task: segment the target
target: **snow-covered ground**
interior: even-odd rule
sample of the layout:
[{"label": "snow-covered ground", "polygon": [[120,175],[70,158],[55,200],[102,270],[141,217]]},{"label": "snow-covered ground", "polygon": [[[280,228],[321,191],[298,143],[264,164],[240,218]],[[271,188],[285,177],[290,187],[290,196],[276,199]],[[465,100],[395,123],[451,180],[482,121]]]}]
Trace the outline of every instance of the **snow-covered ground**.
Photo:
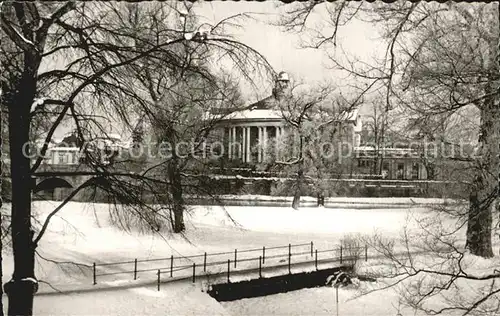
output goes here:
[{"label": "snow-covered ground", "polygon": [[[43,257],[52,260],[77,262],[89,265],[93,262],[121,261],[197,254],[253,248],[279,246],[313,241],[318,249],[337,246],[342,237],[350,233],[371,234],[378,232],[388,236],[398,236],[405,225],[412,225],[412,220],[428,215],[428,210],[420,202],[418,206],[385,209],[354,209],[304,208],[296,210],[286,207],[239,207],[194,206],[187,217],[187,230],[185,237],[168,235],[162,236],[123,232],[109,223],[108,205],[96,204],[70,203],[52,220],[47,233],[42,240],[38,250]],[[96,286],[95,290],[74,294],[41,294],[36,297],[35,312],[40,315],[96,314],[103,315],[173,314],[178,315],[223,315],[227,313],[221,305],[190,284],[176,284],[162,285],[162,290],[158,293],[155,284],[129,288],[131,275],[125,287],[112,290],[101,289],[106,285]],[[279,315],[334,314],[333,289],[319,288],[223,304],[230,314]],[[57,288],[68,289],[91,284],[90,270],[70,264],[58,265],[38,258],[37,277]],[[352,293],[341,289],[342,315],[395,315],[392,304],[397,301],[396,295],[376,294],[345,303]],[[39,219],[43,220],[58,202],[35,202],[34,207]],[[9,252],[4,252],[4,283],[11,274],[12,264]],[[290,301],[311,303],[293,309]],[[50,292],[50,288],[42,282],[41,293]],[[435,205],[435,200],[426,202]],[[342,203],[350,203],[347,199]]]},{"label": "snow-covered ground", "polygon": [[130,316],[145,315],[222,315],[227,316],[232,314],[226,311],[220,304],[198,288],[189,284],[173,285],[158,292],[155,287],[140,287],[120,290],[88,292],[68,295],[46,296],[36,296],[35,301],[35,315],[104,315]]},{"label": "snow-covered ground", "polygon": [[[389,284],[394,284],[397,279],[379,279],[375,282],[360,282],[356,279],[353,280],[354,284],[347,287],[338,289],[338,315],[335,288],[331,287],[322,287],[306,289],[262,297],[250,298],[220,303],[231,315],[309,315],[384,316],[389,315],[398,316],[409,315],[420,316],[427,315],[422,311],[414,309],[400,302],[400,295],[411,295],[412,291],[420,289],[419,296],[426,292],[426,286],[439,286],[438,276],[429,274],[434,280],[427,280],[417,277],[408,280],[388,288],[384,288]],[[490,281],[478,281],[458,279],[449,290],[429,296],[422,306],[436,310],[449,306],[460,307],[470,306],[490,292],[500,290],[499,286]],[[475,276],[490,275],[500,264],[500,258],[484,259],[466,254],[461,264],[465,272]],[[497,307],[499,297],[494,295],[478,309],[487,311],[477,315],[499,315],[494,311]],[[440,269],[435,265],[442,261],[437,258],[424,255],[416,255],[413,259],[432,269]],[[390,265],[390,261],[378,267],[369,262],[358,267],[358,271],[362,274],[370,270],[386,270]],[[465,315],[463,310],[445,310],[441,315],[452,316]],[[424,282],[422,288],[414,287],[418,281]],[[442,267],[444,272],[449,272],[446,267]],[[447,278],[443,278],[443,283],[447,283]],[[417,295],[414,299],[421,298]]]},{"label": "snow-covered ground", "polygon": [[[459,202],[465,203],[468,201],[460,201],[448,199],[432,198],[395,197],[394,197],[325,197],[324,206],[328,208],[369,208],[373,209],[378,208],[383,208],[388,209],[402,207],[419,207],[442,205]],[[274,206],[285,207],[292,203],[293,197],[285,196],[248,195],[222,195],[217,198],[227,205],[261,206]],[[300,203],[301,207],[317,207],[317,197],[307,196],[302,196]],[[193,197],[196,202],[199,197]]]},{"label": "snow-covered ground", "polygon": [[[336,296],[335,289],[331,287],[320,287],[316,288],[306,289],[262,297],[252,298],[220,303],[232,315],[285,315],[289,316],[314,315],[337,315]],[[423,314],[416,313],[399,305],[398,300],[397,293],[392,290],[388,290],[381,292],[375,292],[365,296],[358,297],[356,290],[340,288],[338,291],[338,315],[349,316],[397,316],[398,310],[404,315],[413,315],[418,316]]]},{"label": "snow-covered ground", "polygon": [[[367,204],[374,205],[383,204],[416,205],[431,205],[442,204],[452,202],[448,199],[432,198],[399,197],[327,197],[324,202],[344,204]],[[285,201],[292,202],[293,197],[287,196],[250,195],[222,195],[218,198],[223,199],[250,200],[271,201]],[[301,202],[316,202],[318,198],[309,196],[301,196]]]}]

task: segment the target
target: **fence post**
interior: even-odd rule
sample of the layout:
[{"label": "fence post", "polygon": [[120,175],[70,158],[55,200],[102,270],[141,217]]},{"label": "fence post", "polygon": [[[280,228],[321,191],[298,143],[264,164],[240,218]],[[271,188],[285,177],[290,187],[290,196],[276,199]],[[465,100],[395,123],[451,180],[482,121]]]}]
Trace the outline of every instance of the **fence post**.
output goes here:
[{"label": "fence post", "polygon": [[338,291],[338,286],[335,287],[336,295],[336,315],[339,316],[339,306]]},{"label": "fence post", "polygon": [[365,261],[367,261],[368,255],[368,247],[366,243],[365,245]]},{"label": "fence post", "polygon": [[236,269],[237,265],[237,249],[235,249],[234,254],[234,266]]},{"label": "fence post", "polygon": [[343,258],[343,250],[342,252],[343,248],[341,244],[340,249],[340,264],[342,264]]},{"label": "fence post", "polygon": [[93,285],[96,285],[97,284],[96,279],[96,264],[94,261],[93,266]]},{"label": "fence post", "polygon": [[206,272],[206,268],[207,258],[207,254],[205,251],[204,256],[204,262],[203,266],[204,272]]},{"label": "fence post", "polygon": [[310,244],[311,258],[313,255],[313,241],[312,240]]},{"label": "fence post", "polygon": [[265,264],[265,246],[263,246],[262,260],[262,264]]},{"label": "fence post", "polygon": [[160,269],[158,269],[157,274],[157,290],[160,291]]},{"label": "fence post", "polygon": [[195,283],[195,277],[196,263],[193,263],[193,269],[192,282]]},{"label": "fence post", "polygon": [[137,278],[137,257],[134,261],[134,280],[138,279]]},{"label": "fence post", "polygon": [[317,271],[318,269],[318,251],[316,248],[315,253],[315,265]]},{"label": "fence post", "polygon": [[171,255],[170,266],[170,277],[173,277],[173,255]]},{"label": "fence post", "polygon": [[[291,252],[289,251],[288,260],[288,269],[290,275],[291,273]],[[289,245],[289,250],[290,250],[291,249]]]},{"label": "fence post", "polygon": [[260,256],[259,259],[259,278],[262,278],[262,256]]},{"label": "fence post", "polygon": [[289,251],[288,252],[290,257],[291,255],[291,244],[288,245],[288,249]]},{"label": "fence post", "polygon": [[230,282],[230,259],[228,259],[227,266],[227,280],[229,284]]}]

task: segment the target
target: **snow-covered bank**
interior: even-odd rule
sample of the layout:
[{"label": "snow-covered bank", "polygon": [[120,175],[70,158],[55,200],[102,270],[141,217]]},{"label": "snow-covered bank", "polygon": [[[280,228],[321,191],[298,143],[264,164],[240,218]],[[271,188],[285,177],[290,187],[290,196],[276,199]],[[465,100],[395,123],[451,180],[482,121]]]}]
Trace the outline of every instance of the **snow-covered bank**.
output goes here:
[{"label": "snow-covered bank", "polygon": [[[297,315],[336,315],[336,302],[335,289],[331,287],[320,287],[318,288],[306,289],[262,297],[246,299],[230,302],[223,302],[219,303],[232,315],[286,315],[290,316]],[[397,293],[390,289],[381,292],[377,292],[351,300],[357,293],[353,290],[340,288],[339,291],[339,315],[358,316],[381,316],[398,315]],[[410,310],[401,308],[402,315],[414,315],[419,316],[424,314],[414,313]]]},{"label": "snow-covered bank", "polygon": [[248,207],[228,206],[224,208],[218,207],[204,207],[205,212],[198,208],[193,217],[193,222],[216,225],[217,224],[229,224],[229,219],[224,217],[224,211],[230,214],[234,220],[247,230],[288,233],[317,233],[341,235],[347,233],[365,233],[370,234],[377,230],[390,233],[397,233],[410,218],[409,217],[427,212],[426,208],[399,208],[386,210],[382,209],[340,209],[318,208],[304,208],[297,210],[287,207]]},{"label": "snow-covered bank", "polygon": [[[351,204],[386,204],[425,205],[442,204],[450,202],[454,200],[437,198],[424,198],[402,197],[326,197],[324,202]],[[286,196],[251,195],[222,195],[217,198],[226,199],[251,200],[274,201],[292,201],[294,197]],[[300,201],[316,202],[318,198],[309,196],[302,196]]]},{"label": "snow-covered bank", "polygon": [[144,287],[119,290],[92,292],[64,295],[59,297],[47,296],[37,296],[35,300],[34,315],[117,315],[121,316],[128,315],[134,316],[139,315],[219,315],[228,316],[232,314],[227,312],[220,304],[205,293],[201,292],[200,288],[189,284],[180,284],[178,285],[171,285],[170,288],[158,291],[153,287]]},{"label": "snow-covered bank", "polygon": [[[239,248],[243,249],[286,245],[290,243],[305,243],[314,241],[318,248],[334,247],[344,235],[350,233],[370,234],[376,231],[397,235],[412,216],[425,213],[425,209],[421,208],[408,209],[372,210],[309,208],[294,210],[288,207],[243,207],[193,206],[186,216],[187,224],[186,240],[181,236],[166,234],[162,236],[155,235],[123,232],[109,223],[109,206],[105,204],[91,204],[71,202],[64,207],[52,220],[39,248],[40,254],[49,259],[84,263],[118,261],[140,258],[156,258],[161,257],[199,254],[204,252],[229,251]],[[34,210],[40,222],[59,204],[52,201],[34,202]],[[58,276],[57,270],[47,269],[42,273],[52,280]],[[8,256],[5,261],[7,265],[4,275],[8,275],[11,264]],[[47,262],[40,259],[42,265]]]},{"label": "snow-covered bank", "polygon": [[[192,206],[186,216],[187,228],[185,237],[166,234],[162,236],[121,231],[109,222],[109,206],[105,204],[89,204],[72,202],[65,206],[52,222],[38,249],[43,257],[52,260],[83,263],[89,265],[93,262],[111,262],[174,256],[201,254],[205,252],[218,252],[252,248],[279,246],[314,241],[314,246],[321,249],[337,247],[343,236],[353,233],[370,234],[377,232],[396,237],[401,233],[402,227],[410,223],[415,218],[428,215],[428,209],[422,206],[385,209],[302,208],[297,210],[287,207],[253,207],[229,206],[224,208],[217,206]],[[81,293],[77,295],[63,295],[61,300],[58,296],[37,296],[35,306],[37,314],[105,314],[109,315],[136,314],[222,314],[225,312],[207,303],[205,308],[200,292],[194,293],[191,285],[187,284],[177,289],[176,284],[162,285],[162,293],[156,293],[154,286],[138,285],[137,289],[120,289]],[[55,286],[67,289],[84,285],[92,288],[91,270],[68,264],[59,265],[37,258],[37,277]],[[38,219],[43,220],[59,202],[34,202],[34,208]],[[12,261],[9,253],[4,251],[4,283],[12,272]],[[193,313],[186,307],[180,311],[175,309],[177,303],[192,307]],[[125,274],[126,282],[132,282],[132,274]],[[49,287],[43,282],[40,291],[48,291]],[[179,298],[176,292],[185,293],[185,297]],[[317,314],[312,310],[304,314]],[[278,303],[273,308],[284,307]],[[89,301],[97,302],[94,307]],[[286,310],[279,314],[288,314]],[[105,280],[98,280],[104,284]]]},{"label": "snow-covered bank", "polygon": [[[447,205],[453,203],[465,203],[468,201],[460,201],[448,199],[435,198],[389,197],[327,197],[324,202],[326,208],[380,208],[415,207]],[[249,195],[223,195],[218,196],[217,203],[222,203],[229,206],[265,206],[286,207],[292,204],[293,197],[285,196]],[[301,207],[317,207],[317,197],[303,196],[300,200]],[[190,200],[192,204],[197,202],[211,204],[216,203],[211,198],[193,197]]]}]

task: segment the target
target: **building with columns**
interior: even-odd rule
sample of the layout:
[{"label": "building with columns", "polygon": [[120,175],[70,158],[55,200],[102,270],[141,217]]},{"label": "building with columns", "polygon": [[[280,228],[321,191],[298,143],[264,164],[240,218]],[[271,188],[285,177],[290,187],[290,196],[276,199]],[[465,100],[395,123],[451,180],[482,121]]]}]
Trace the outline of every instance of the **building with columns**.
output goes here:
[{"label": "building with columns", "polygon": [[261,163],[267,161],[272,152],[276,155],[279,151],[279,147],[285,136],[285,127],[284,120],[280,111],[272,108],[256,108],[237,111],[232,113],[219,122],[220,129],[224,132],[218,134],[223,136],[224,152],[227,153],[228,160],[239,160],[246,163]]},{"label": "building with columns", "polygon": [[[225,157],[229,160],[237,160],[249,164],[258,164],[281,158],[280,148],[284,146],[283,142],[291,132],[287,125],[279,102],[286,101],[285,97],[289,86],[289,78],[287,73],[281,72],[276,79],[272,94],[264,99],[245,107],[230,110],[218,119],[218,129],[213,135],[212,140],[222,141]],[[348,142],[354,147],[359,145],[362,129],[362,125],[357,108],[340,116],[344,134],[340,133],[343,140]]]},{"label": "building with columns", "polygon": [[[241,108],[231,109],[220,118],[217,123],[218,127],[211,140],[217,140],[219,144],[219,152],[223,150],[225,158],[230,161],[238,161],[245,164],[254,165],[262,164],[283,158],[279,150],[285,146],[283,142],[291,132],[284,119],[283,106],[280,107],[279,102],[285,101],[289,80],[287,73],[281,72],[276,79],[272,94],[266,98],[257,102]],[[378,149],[382,154],[382,176],[375,176],[379,173],[374,167],[377,163],[375,149],[360,145],[363,129],[362,119],[358,108],[340,114],[337,124],[339,128],[331,142],[335,144],[339,142],[349,145],[351,155],[343,157],[341,170],[332,170],[332,174],[347,178],[378,177],[382,179],[409,180],[419,180],[427,178],[427,173],[418,153],[406,149],[388,148]]]}]

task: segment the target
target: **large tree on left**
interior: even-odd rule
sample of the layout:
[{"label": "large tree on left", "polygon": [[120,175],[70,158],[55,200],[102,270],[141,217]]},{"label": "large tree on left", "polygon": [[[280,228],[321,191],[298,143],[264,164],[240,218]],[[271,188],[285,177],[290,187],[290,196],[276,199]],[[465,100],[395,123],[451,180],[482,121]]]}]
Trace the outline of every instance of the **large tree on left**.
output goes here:
[{"label": "large tree on left", "polygon": [[[151,187],[155,184],[168,185],[168,181],[153,178],[146,174],[119,172],[101,164],[99,160],[87,159],[91,171],[84,173],[89,179],[77,188],[51,212],[37,235],[33,229],[31,204],[33,190],[36,185],[35,177],[43,175],[38,169],[43,163],[43,157],[58,126],[65,122],[71,122],[82,140],[88,140],[88,135],[105,134],[103,117],[126,126],[133,120],[131,107],[141,103],[141,95],[127,84],[122,68],[135,65],[140,66],[142,60],[148,57],[161,58],[163,63],[180,68],[186,66],[178,56],[176,46],[189,41],[202,42],[207,49],[215,50],[235,61],[240,61],[235,67],[247,75],[257,59],[264,59],[249,47],[219,34],[210,37],[210,31],[185,33],[182,28],[176,31],[175,26],[151,42],[149,38],[139,38],[143,32],[137,32],[140,23],[130,18],[130,7],[125,3],[68,2],[0,2],[1,60],[2,108],[7,109],[12,183],[11,223],[14,267],[12,278],[4,287],[8,297],[8,315],[31,315],[33,311],[33,299],[38,287],[35,271],[35,257],[37,244],[46,230],[50,219],[80,190],[91,185],[104,188],[110,193],[116,192],[127,202],[149,207],[138,199],[132,200],[128,190],[132,187]],[[34,160],[30,158],[26,151],[32,150],[34,122],[46,122],[45,140]],[[174,7],[178,13],[174,18],[181,20],[186,15]],[[212,30],[229,21],[225,19],[220,23],[215,25]],[[148,45],[136,45],[141,41],[148,41]],[[141,208],[135,208],[139,215]]]}]

